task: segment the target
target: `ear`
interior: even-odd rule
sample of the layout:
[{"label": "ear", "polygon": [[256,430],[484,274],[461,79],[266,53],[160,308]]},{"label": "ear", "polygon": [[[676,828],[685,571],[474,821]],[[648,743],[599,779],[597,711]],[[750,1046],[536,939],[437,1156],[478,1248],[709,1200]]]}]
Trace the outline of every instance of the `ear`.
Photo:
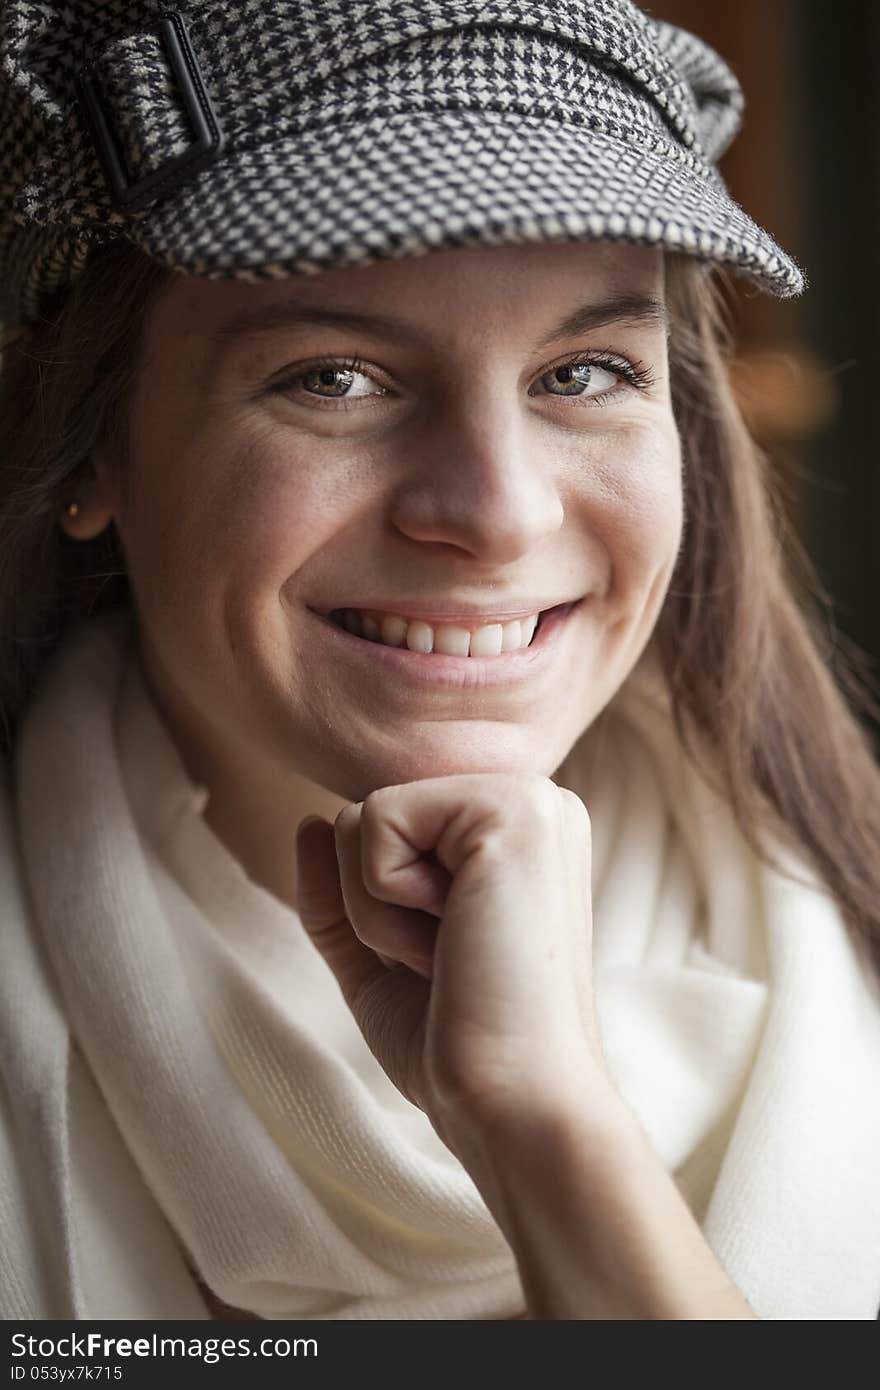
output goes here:
[{"label": "ear", "polygon": [[[113,521],[118,519],[118,485],[104,454],[96,453],[81,471],[78,482],[72,485],[67,493],[59,521],[62,530],[71,537],[78,540],[91,540],[100,534]],[[76,516],[70,517],[68,510],[70,503],[76,501],[78,508]]]}]

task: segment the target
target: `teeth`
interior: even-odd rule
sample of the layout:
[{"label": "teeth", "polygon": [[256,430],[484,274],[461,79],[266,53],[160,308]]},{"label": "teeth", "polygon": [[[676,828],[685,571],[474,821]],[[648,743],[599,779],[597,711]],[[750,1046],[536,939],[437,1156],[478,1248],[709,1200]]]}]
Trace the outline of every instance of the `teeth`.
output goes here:
[{"label": "teeth", "polygon": [[[428,625],[422,625],[427,627],[427,631],[433,643],[433,651],[443,654],[458,656],[468,656],[472,640],[469,630],[451,625],[441,625],[433,632]],[[470,654],[481,654],[475,651]]]},{"label": "teeth", "polygon": [[408,624],[405,640],[409,650],[426,654],[431,652],[433,647],[434,633],[432,628],[427,624],[421,621],[415,620]]},{"label": "teeth", "polygon": [[381,637],[383,644],[398,647],[404,645],[408,625],[406,620],[395,615],[384,615],[381,624]]},{"label": "teeth", "polygon": [[501,650],[504,651],[514,650],[521,646],[526,645],[522,637],[523,623],[519,620],[514,620],[502,626],[502,643]]},{"label": "teeth", "polygon": [[496,624],[484,626],[471,634],[471,654],[475,656],[491,656],[498,655],[502,649],[502,624]]},{"label": "teeth", "polygon": [[539,615],[535,614],[521,621],[522,631],[522,641],[523,645],[528,645],[531,641],[538,623]]},{"label": "teeth", "polygon": [[450,624],[440,624],[435,628],[421,620],[408,620],[393,614],[376,615],[346,609],[331,615],[350,632],[366,639],[424,654],[434,652],[447,655],[487,657],[527,647],[532,639],[539,620],[538,614],[505,623],[488,624],[473,630]]}]

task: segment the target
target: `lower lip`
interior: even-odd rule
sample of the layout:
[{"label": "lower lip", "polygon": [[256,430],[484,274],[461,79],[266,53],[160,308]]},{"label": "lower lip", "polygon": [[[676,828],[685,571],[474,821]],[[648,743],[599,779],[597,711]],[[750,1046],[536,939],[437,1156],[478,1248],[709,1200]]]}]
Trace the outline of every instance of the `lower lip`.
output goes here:
[{"label": "lower lip", "polygon": [[582,599],[547,612],[529,647],[489,657],[464,657],[414,652],[405,647],[397,648],[359,637],[338,626],[329,618],[308,610],[338,647],[339,652],[393,677],[420,687],[438,687],[450,689],[479,689],[520,685],[534,680],[550,667],[561,644],[561,640],[570,623],[571,614],[584,603]]}]

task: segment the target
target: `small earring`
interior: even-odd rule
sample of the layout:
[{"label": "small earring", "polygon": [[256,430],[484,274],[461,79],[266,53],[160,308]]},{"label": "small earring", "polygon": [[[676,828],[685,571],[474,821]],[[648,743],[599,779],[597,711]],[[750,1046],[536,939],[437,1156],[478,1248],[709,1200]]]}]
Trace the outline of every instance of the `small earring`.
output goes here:
[{"label": "small earring", "polygon": [[79,503],[75,501],[70,503],[66,510],[67,517],[75,518],[79,512]]}]

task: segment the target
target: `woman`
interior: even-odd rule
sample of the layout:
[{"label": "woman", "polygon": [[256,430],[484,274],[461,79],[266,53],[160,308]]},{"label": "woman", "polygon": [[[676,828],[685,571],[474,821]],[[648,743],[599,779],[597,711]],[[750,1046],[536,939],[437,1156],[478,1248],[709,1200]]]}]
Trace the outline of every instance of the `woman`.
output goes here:
[{"label": "woman", "polygon": [[880,1295],[877,769],[792,592],[762,471],[727,387],[716,273],[725,264],[777,295],[801,289],[800,270],[729,198],[713,165],[740,118],[736,80],[704,44],[617,1],[571,6],[377,3],[352,8],[267,6],[259,18],[196,3],[158,25],[145,5],[73,25],[65,6],[50,39],[27,5],[7,6],[4,114],[18,141],[3,167],[10,208],[0,235],[9,335],[2,370],[4,705],[10,751],[4,863],[8,947],[1,1015],[4,1103],[4,1317],[609,1318],[874,1317]]}]

